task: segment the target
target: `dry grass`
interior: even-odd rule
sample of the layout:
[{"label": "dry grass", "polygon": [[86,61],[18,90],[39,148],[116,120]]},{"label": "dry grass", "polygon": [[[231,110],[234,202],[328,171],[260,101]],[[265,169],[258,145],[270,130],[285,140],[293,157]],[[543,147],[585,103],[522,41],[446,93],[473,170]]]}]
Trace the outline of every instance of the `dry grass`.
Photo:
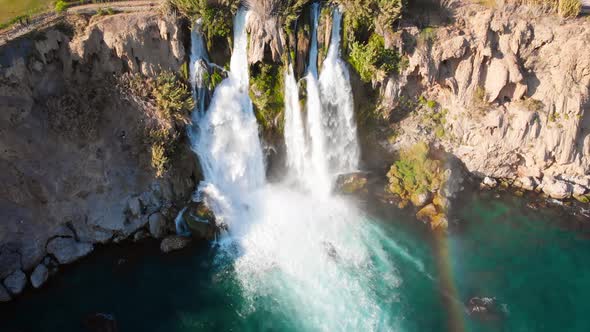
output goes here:
[{"label": "dry grass", "polygon": [[[552,14],[557,14],[564,18],[569,18],[576,17],[580,14],[581,8],[581,0],[505,0],[506,3],[514,3],[518,5],[533,7],[539,9],[541,13]],[[476,0],[476,2],[487,7],[494,8],[498,6],[497,0]]]}]

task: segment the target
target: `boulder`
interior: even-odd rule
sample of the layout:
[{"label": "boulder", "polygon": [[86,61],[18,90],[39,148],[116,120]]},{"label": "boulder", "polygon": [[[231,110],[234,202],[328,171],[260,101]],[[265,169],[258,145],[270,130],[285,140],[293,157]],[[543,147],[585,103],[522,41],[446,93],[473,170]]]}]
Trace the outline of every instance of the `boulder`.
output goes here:
[{"label": "boulder", "polygon": [[497,180],[493,178],[487,176],[483,178],[482,184],[486,187],[491,188],[495,188],[498,184]]},{"label": "boulder", "polygon": [[25,287],[27,283],[27,278],[24,272],[20,270],[16,270],[4,280],[4,285],[9,292],[13,295],[18,295],[22,292]]},{"label": "boulder", "polygon": [[524,177],[518,178],[515,182],[516,186],[517,186],[525,190],[532,191],[538,186],[539,182],[537,179],[531,176],[526,176]]},{"label": "boulder", "polygon": [[418,207],[418,208],[423,206],[429,202],[431,198],[431,192],[427,191],[423,192],[425,193],[415,193],[410,196],[410,200],[414,206]]},{"label": "boulder", "polygon": [[186,223],[194,237],[207,240],[213,240],[218,230],[214,213],[205,202],[201,201],[202,202],[191,202],[185,210],[182,216],[183,219]]},{"label": "boulder", "polygon": [[131,197],[128,201],[128,209],[132,216],[137,216],[141,215],[141,205],[138,197]]},{"label": "boulder", "polygon": [[167,237],[163,239],[160,245],[160,248],[162,252],[167,253],[185,248],[189,245],[191,241],[191,237],[185,237],[176,235],[172,235]]},{"label": "boulder", "polygon": [[367,182],[368,182],[366,173],[357,172],[357,173],[342,174],[338,176],[335,187],[335,191],[339,193],[346,194],[352,194],[357,193],[362,190],[366,188]]},{"label": "boulder", "polygon": [[166,234],[166,218],[160,213],[158,212],[151,215],[150,216],[148,220],[149,226],[149,230],[153,237],[157,238],[161,238],[165,236]]},{"label": "boulder", "polygon": [[4,286],[0,283],[0,302],[7,302],[12,300],[12,299],[9,293]]},{"label": "boulder", "polygon": [[93,244],[87,243],[77,242],[71,238],[55,238],[48,243],[47,248],[47,252],[52,255],[57,259],[60,264],[68,264],[73,262],[80,258],[85,256],[92,252],[94,248]]},{"label": "boulder", "polygon": [[420,220],[424,222],[429,223],[432,228],[446,228],[448,225],[448,221],[444,213],[439,212],[434,204],[430,203],[422,208],[417,212],[416,217]]},{"label": "boulder", "polygon": [[552,198],[559,199],[564,199],[570,197],[572,194],[572,186],[568,183],[564,181],[555,178],[551,176],[544,176],[542,184],[542,189],[545,194]]},{"label": "boulder", "polygon": [[133,234],[133,240],[134,242],[138,242],[143,240],[149,237],[150,235],[146,230],[140,229],[140,230]]},{"label": "boulder", "polygon": [[46,281],[48,279],[49,273],[47,266],[41,263],[35,268],[30,277],[30,279],[31,283],[34,288],[38,288],[42,286]]}]

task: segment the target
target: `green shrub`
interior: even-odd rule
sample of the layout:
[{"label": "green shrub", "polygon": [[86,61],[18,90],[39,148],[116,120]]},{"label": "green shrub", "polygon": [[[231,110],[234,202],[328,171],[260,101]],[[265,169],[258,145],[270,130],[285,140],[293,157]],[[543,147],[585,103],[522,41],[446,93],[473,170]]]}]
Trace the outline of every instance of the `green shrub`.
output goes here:
[{"label": "green shrub", "polygon": [[381,80],[393,73],[399,72],[399,66],[401,59],[400,55],[394,50],[385,48],[383,38],[377,34],[373,34],[366,45],[358,42],[353,42],[348,60],[351,65],[359,74],[363,81],[368,82],[374,80]]},{"label": "green shrub", "polygon": [[428,192],[435,192],[440,189],[446,180],[446,176],[444,170],[440,161],[430,158],[429,153],[429,147],[425,142],[420,142],[408,148],[400,151],[399,159],[391,166],[387,175],[389,182],[387,187],[388,191],[399,196],[403,200],[407,201],[414,195],[419,195]]},{"label": "green shrub", "polygon": [[55,4],[54,10],[56,11],[54,12],[60,13],[64,12],[69,6],[70,5],[66,2],[62,0],[58,0]]},{"label": "green shrub", "polygon": [[149,130],[147,136],[147,143],[150,147],[151,157],[151,165],[155,172],[157,177],[161,177],[170,169],[170,161],[172,156],[176,150],[176,147],[178,143],[179,135],[175,130],[171,129],[158,128]]},{"label": "green shrub", "polygon": [[278,117],[281,113],[284,107],[283,69],[280,65],[268,64],[256,64],[251,72],[250,96],[255,106],[256,115],[259,121],[265,129],[273,127],[282,128],[282,122],[275,123],[275,120],[280,120]]},{"label": "green shrub", "polygon": [[164,120],[171,120],[183,122],[187,122],[188,114],[194,109],[194,103],[191,91],[187,84],[183,83],[173,72],[162,72],[157,78],[152,93],[155,99],[159,115]]}]

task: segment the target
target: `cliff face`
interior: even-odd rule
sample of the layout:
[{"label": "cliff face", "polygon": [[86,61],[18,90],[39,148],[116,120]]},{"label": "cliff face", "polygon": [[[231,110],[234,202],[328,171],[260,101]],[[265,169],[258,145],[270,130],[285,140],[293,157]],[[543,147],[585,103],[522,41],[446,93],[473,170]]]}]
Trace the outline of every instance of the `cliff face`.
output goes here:
[{"label": "cliff face", "polygon": [[178,206],[185,202],[195,186],[197,163],[186,144],[181,144],[170,171],[163,178],[157,178],[150,164],[149,146],[145,142],[145,124],[151,116],[145,107],[116,87],[118,77],[127,72],[152,76],[162,70],[177,71],[185,60],[184,37],[176,20],[149,13],[137,13],[90,18],[82,17],[10,43],[0,50],[0,146],[1,154],[0,223],[0,280],[19,270],[29,272],[43,264],[50,267],[57,263],[67,263],[88,253],[94,244],[121,240],[133,235],[140,238],[149,229],[154,236],[162,236],[170,228]]},{"label": "cliff face", "polygon": [[425,114],[418,112],[405,117],[399,124],[400,134],[395,142],[382,142],[388,149],[394,150],[418,140],[436,141],[459,158],[469,170],[477,175],[512,179],[533,184],[525,186],[534,188],[538,184],[549,195],[559,198],[586,193],[590,184],[590,64],[590,22],[584,19],[564,20],[549,16],[536,16],[524,9],[505,8],[494,10],[475,5],[465,5],[456,9],[455,23],[438,28],[428,36],[414,28],[408,27],[399,32],[398,46],[409,53],[409,66],[400,76],[391,78],[384,83],[382,90],[383,101],[393,118],[404,98],[423,95],[426,100],[436,100],[444,114],[444,135],[424,125]]}]

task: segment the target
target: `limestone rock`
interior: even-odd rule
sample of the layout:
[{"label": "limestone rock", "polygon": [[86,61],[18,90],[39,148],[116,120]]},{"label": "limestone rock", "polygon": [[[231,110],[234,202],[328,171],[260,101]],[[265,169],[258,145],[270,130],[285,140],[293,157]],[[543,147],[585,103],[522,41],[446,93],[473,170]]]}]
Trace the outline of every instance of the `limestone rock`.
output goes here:
[{"label": "limestone rock", "polygon": [[163,239],[160,245],[160,248],[162,252],[167,253],[185,248],[189,245],[191,241],[191,237],[186,237],[175,235],[171,236],[169,236]]},{"label": "limestone rock", "polygon": [[487,176],[483,178],[482,184],[485,186],[491,188],[495,188],[498,184],[497,180],[496,180],[493,178]]},{"label": "limestone rock", "polygon": [[7,302],[12,300],[12,298],[9,293],[4,286],[0,283],[0,302]]},{"label": "limestone rock", "polygon": [[38,288],[42,286],[46,281],[47,280],[49,275],[49,271],[46,265],[42,264],[39,264],[34,270],[31,275],[30,278],[31,283],[34,288]]},{"label": "limestone rock", "polygon": [[21,270],[17,270],[7,277],[4,281],[4,285],[9,292],[13,295],[18,295],[22,292],[25,287],[27,283],[27,278],[25,273]]},{"label": "limestone rock", "polygon": [[525,176],[527,177],[522,177],[518,179],[515,182],[516,185],[521,188],[529,191],[533,191],[538,186],[539,182],[537,179],[531,176]]},{"label": "limestone rock", "polygon": [[423,206],[430,201],[431,197],[432,196],[430,192],[426,191],[427,192],[411,194],[410,199],[410,200],[414,206],[419,208]]},{"label": "limestone rock", "polygon": [[552,198],[559,199],[564,199],[570,197],[572,194],[572,186],[568,183],[550,176],[544,176],[542,183],[542,189],[545,194]]},{"label": "limestone rock", "polygon": [[77,242],[71,238],[55,238],[48,243],[47,248],[47,252],[53,255],[57,259],[60,264],[68,264],[73,262],[80,258],[85,256],[94,250],[94,246],[89,243],[85,243]]},{"label": "limestone rock", "polygon": [[153,237],[157,238],[161,238],[165,236],[166,234],[167,227],[166,226],[166,219],[162,214],[158,212],[151,215],[150,216],[148,220],[149,226],[149,230]]}]

